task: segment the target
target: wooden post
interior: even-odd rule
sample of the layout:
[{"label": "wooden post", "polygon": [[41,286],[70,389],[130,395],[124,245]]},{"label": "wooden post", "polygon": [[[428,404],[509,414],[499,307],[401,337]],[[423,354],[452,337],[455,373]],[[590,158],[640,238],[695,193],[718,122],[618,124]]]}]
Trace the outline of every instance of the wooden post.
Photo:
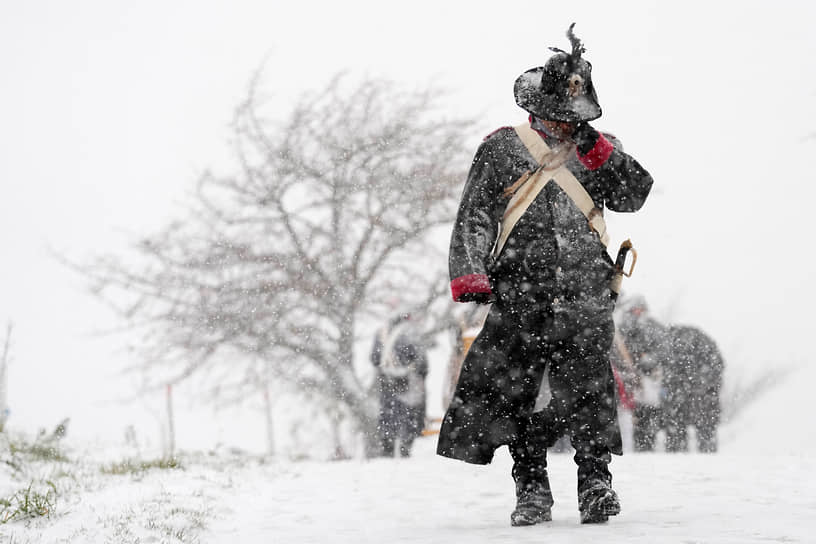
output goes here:
[{"label": "wooden post", "polygon": [[167,384],[166,389],[166,398],[168,421],[168,459],[173,459],[175,452],[175,434],[173,410],[172,399],[172,384]]},{"label": "wooden post", "polygon": [[13,327],[10,321],[7,326],[6,334],[0,359],[0,433],[4,430],[5,425],[9,412],[7,403],[8,399],[7,379],[10,347],[11,339],[11,335]]},{"label": "wooden post", "polygon": [[275,446],[274,431],[272,411],[272,403],[269,390],[269,386],[267,382],[264,386],[263,392],[265,409],[267,440],[267,451],[268,455],[273,456],[275,452]]}]

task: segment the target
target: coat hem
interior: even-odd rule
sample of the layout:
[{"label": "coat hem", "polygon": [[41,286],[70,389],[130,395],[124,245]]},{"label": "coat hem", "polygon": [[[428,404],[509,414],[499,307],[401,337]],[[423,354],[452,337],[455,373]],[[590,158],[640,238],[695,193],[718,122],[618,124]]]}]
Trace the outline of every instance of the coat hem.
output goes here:
[{"label": "coat hem", "polygon": [[488,456],[481,455],[483,456],[469,454],[449,449],[438,448],[436,453],[440,456],[460,461],[471,464],[482,465],[487,465],[491,463],[493,458],[492,454]]}]

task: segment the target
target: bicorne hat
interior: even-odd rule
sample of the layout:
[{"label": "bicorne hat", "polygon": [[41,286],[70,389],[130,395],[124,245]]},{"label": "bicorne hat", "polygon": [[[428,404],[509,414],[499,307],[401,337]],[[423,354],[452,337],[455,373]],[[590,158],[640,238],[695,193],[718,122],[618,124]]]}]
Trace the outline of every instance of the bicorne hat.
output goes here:
[{"label": "bicorne hat", "polygon": [[576,123],[598,119],[602,113],[591,78],[591,64],[580,56],[585,50],[582,43],[573,33],[573,22],[566,33],[572,46],[571,54],[556,48],[549,48],[556,53],[543,66],[530,69],[517,78],[514,88],[515,100],[520,107],[541,119],[561,122]]}]

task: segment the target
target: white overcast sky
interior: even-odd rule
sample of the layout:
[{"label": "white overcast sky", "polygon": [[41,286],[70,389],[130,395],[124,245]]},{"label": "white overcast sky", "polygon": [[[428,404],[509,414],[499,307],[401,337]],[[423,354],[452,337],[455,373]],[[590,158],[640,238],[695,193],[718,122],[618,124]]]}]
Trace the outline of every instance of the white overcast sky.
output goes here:
[{"label": "white overcast sky", "polygon": [[[81,282],[49,257],[49,247],[76,258],[123,249],[127,242],[169,220],[203,168],[224,165],[229,155],[229,120],[255,70],[266,61],[264,88],[282,114],[296,93],[317,87],[338,70],[395,79],[407,85],[441,84],[451,91],[450,109],[479,116],[484,131],[521,122],[526,115],[513,104],[512,87],[517,74],[547,61],[549,46],[569,47],[563,32],[572,21],[585,44],[604,113],[595,126],[615,133],[656,179],[654,193],[641,214],[610,220],[614,243],[630,235],[641,253],[638,268],[627,288],[645,294],[659,316],[704,326],[719,342],[731,367],[757,368],[783,362],[809,363],[812,358],[814,271],[812,220],[816,142],[815,8],[813,2],[620,2],[598,1],[548,2],[323,2],[37,1],[0,3],[0,263],[0,319],[15,323],[13,362],[9,382],[13,423],[22,427],[49,426],[69,414],[79,429],[117,432],[141,408],[125,409],[107,401],[126,393],[127,385],[116,372],[132,360],[92,334],[111,325],[101,305],[83,293]],[[474,148],[482,134],[462,133]]]}]

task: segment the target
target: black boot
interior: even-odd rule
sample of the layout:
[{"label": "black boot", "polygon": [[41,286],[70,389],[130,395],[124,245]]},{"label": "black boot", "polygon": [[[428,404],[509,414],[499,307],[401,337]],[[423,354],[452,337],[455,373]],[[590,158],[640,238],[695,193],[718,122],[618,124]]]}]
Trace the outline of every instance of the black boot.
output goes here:
[{"label": "black boot", "polygon": [[610,457],[608,453],[602,454],[576,453],[575,460],[578,465],[578,498],[581,523],[602,523],[608,521],[609,516],[619,515],[621,509],[618,496],[611,486],[612,476],[608,469]]},{"label": "black boot", "polygon": [[578,496],[580,516],[581,523],[602,523],[608,521],[608,517],[616,515],[620,513],[620,503],[617,494],[611,487],[610,483],[600,479],[591,479],[585,481]]},{"label": "black boot", "polygon": [[511,515],[511,526],[524,526],[537,524],[543,522],[552,520],[551,509],[553,502],[552,496],[549,489],[548,484],[537,484],[531,487],[527,487],[520,489],[517,483],[517,503],[515,508]]},{"label": "black boot", "polygon": [[511,526],[526,526],[552,520],[551,509],[553,502],[546,467],[546,457],[535,463],[514,463],[512,474],[515,482],[517,502],[515,509],[511,515]]}]

